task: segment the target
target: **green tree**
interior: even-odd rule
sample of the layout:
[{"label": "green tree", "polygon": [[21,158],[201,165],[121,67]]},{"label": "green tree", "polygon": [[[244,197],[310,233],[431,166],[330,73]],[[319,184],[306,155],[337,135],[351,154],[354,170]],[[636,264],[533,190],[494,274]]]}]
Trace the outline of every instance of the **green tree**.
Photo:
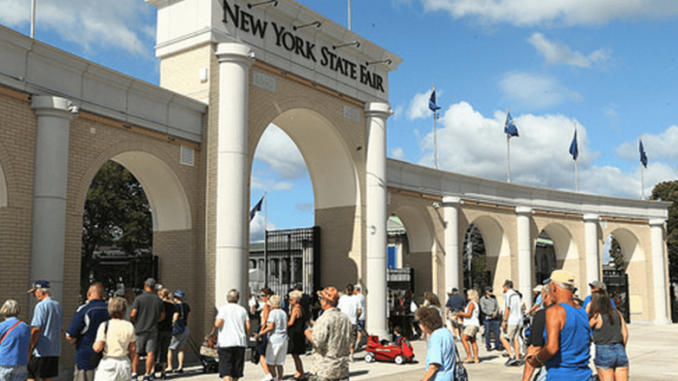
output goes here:
[{"label": "green tree", "polygon": [[105,286],[111,287],[115,284],[119,269],[101,266],[97,266],[98,259],[96,254],[104,248],[118,252],[122,252],[125,256],[132,257],[143,255],[151,255],[152,239],[152,219],[150,206],[146,196],[139,182],[126,168],[112,161],[109,161],[103,165],[90,184],[84,206],[83,221],[81,275],[81,291],[84,296],[91,279],[103,282]]},{"label": "green tree", "polygon": [[615,268],[618,269],[625,270],[626,266],[623,258],[623,254],[619,243],[613,235],[612,238],[611,243],[609,251],[610,256],[613,260]]},{"label": "green tree", "polygon": [[652,200],[658,200],[672,202],[672,204],[669,208],[669,216],[667,226],[667,233],[666,237],[669,265],[669,275],[671,283],[678,282],[678,181],[669,181],[657,184],[653,189],[651,197]]}]

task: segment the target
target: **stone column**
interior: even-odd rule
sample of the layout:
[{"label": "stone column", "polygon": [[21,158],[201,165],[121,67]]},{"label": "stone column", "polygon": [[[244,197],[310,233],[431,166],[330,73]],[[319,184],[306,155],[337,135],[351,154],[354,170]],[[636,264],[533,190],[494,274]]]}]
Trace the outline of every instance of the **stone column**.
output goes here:
[{"label": "stone column", "polygon": [[215,305],[220,306],[226,303],[226,295],[230,289],[240,290],[240,303],[247,303],[248,285],[248,226],[249,222],[248,193],[249,176],[248,137],[248,99],[250,67],[253,63],[253,52],[246,45],[235,43],[223,43],[218,45],[216,53],[219,63],[218,139],[217,160],[216,231],[215,287]]},{"label": "stone column", "polygon": [[582,282],[577,282],[579,285],[580,295],[583,297],[590,294],[590,289],[587,285],[596,280],[600,280],[600,262],[599,257],[598,232],[598,226],[599,216],[594,214],[585,214],[583,217],[585,223],[586,273],[587,278],[586,283]]},{"label": "stone column", "polygon": [[531,307],[532,303],[532,272],[533,268],[532,264],[530,226],[530,216],[532,212],[532,208],[528,207],[519,206],[515,209],[517,216],[517,235],[518,257],[518,290],[524,295],[523,300],[528,311]]},{"label": "stone column", "polygon": [[444,215],[444,230],[445,268],[445,289],[447,293],[453,288],[457,288],[461,289],[460,285],[459,272],[460,265],[459,248],[458,217],[458,207],[462,202],[460,197],[447,196],[442,198]]},{"label": "stone column", "polygon": [[651,228],[652,261],[653,283],[655,313],[654,324],[672,324],[668,316],[667,299],[666,264],[664,245],[664,224],[666,222],[662,219],[653,219],[649,221]]},{"label": "stone column", "polygon": [[367,132],[366,173],[366,259],[367,275],[366,279],[367,287],[366,300],[368,308],[366,319],[367,331],[380,337],[388,337],[388,325],[386,320],[387,308],[386,294],[387,266],[387,233],[386,229],[387,217],[386,155],[386,120],[393,113],[387,103],[377,102],[365,103],[365,111]]},{"label": "stone column", "polygon": [[[32,221],[30,281],[45,280],[50,282],[52,297],[63,303],[63,283],[65,244],[65,232],[68,174],[69,134],[70,122],[75,115],[70,111],[71,103],[68,99],[52,96],[33,96],[31,106],[35,111],[37,119]],[[30,297],[31,307],[35,300]],[[32,307],[28,314],[32,314]]]}]

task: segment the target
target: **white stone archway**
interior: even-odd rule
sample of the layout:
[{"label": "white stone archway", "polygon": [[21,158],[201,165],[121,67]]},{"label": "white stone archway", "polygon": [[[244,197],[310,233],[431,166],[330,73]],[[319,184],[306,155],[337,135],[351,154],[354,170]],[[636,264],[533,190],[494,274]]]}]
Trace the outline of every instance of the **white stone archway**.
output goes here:
[{"label": "white stone archway", "polygon": [[578,274],[579,260],[579,253],[576,247],[573,236],[569,230],[563,225],[559,223],[551,223],[542,230],[546,232],[553,243],[557,264],[555,269],[563,269],[571,272],[574,274]]},{"label": "white stone archway", "polygon": [[128,151],[116,155],[110,159],[128,169],[142,185],[150,204],[153,218],[153,232],[159,232],[191,229],[192,225],[190,208],[185,190],[177,177],[167,164],[152,154],[140,151]]},{"label": "white stone archway", "polygon": [[468,225],[473,224],[477,227],[481,234],[485,245],[487,265],[487,269],[492,272],[493,277],[492,282],[492,287],[496,290],[500,290],[505,279],[512,279],[511,258],[511,252],[509,240],[502,225],[494,218],[488,215],[484,215],[473,220]]},{"label": "white stone archway", "polygon": [[296,108],[284,112],[275,118],[272,122],[286,133],[296,145],[305,161],[313,185],[315,209],[320,209],[360,205],[359,182],[356,169],[348,151],[346,144],[329,121],[317,112],[307,109],[300,109]]},{"label": "white stone archway", "polygon": [[617,240],[622,251],[628,282],[628,296],[629,316],[632,321],[639,318],[644,312],[652,309],[652,305],[655,295],[647,295],[646,290],[652,288],[653,278],[647,275],[649,270],[646,256],[639,239],[634,233],[627,229],[623,228],[617,228],[607,234],[606,238],[611,235]]}]

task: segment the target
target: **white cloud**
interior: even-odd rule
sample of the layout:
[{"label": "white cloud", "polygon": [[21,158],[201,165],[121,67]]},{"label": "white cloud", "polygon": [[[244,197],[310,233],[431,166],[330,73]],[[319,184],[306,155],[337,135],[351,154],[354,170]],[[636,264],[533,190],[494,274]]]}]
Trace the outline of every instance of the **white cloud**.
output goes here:
[{"label": "white cloud", "polygon": [[[64,40],[80,46],[87,50],[92,46],[107,46],[111,49],[122,49],[134,55],[152,57],[153,47],[155,43],[155,7],[139,0],[100,0],[96,1],[86,0],[71,0],[67,1],[47,0],[37,1],[36,12],[36,39],[41,40],[41,36],[50,33],[55,33]],[[16,28],[30,24],[30,7],[31,1],[23,0],[0,0],[0,23]]]},{"label": "white cloud", "polygon": [[278,177],[285,180],[296,180],[308,175],[308,171],[304,160],[297,147],[288,135],[275,125],[269,125],[262,136],[255,152],[255,160],[259,160],[269,166]]},{"label": "white cloud", "polygon": [[395,147],[391,152],[391,157],[395,158],[393,159],[404,160],[406,156],[404,151],[402,147]]},{"label": "white cloud", "polygon": [[617,19],[659,19],[678,14],[678,2],[671,0],[560,0],[556,1],[514,0],[420,0],[426,11],[445,11],[455,18],[472,18],[486,24],[495,24],[506,23],[518,26],[558,25],[568,26],[577,25],[601,25]]},{"label": "white cloud", "polygon": [[[266,222],[265,215],[261,213],[257,213],[250,223],[250,242],[262,242],[264,239],[264,235],[266,228]],[[275,224],[269,220],[267,224],[268,226],[268,230],[276,230],[277,228]]]},{"label": "white cloud", "polygon": [[[678,147],[678,126],[674,125],[669,127],[664,131],[657,135],[649,134],[644,134],[642,138],[645,151],[648,158],[649,166],[653,164],[653,161],[660,160],[674,160],[678,159],[678,150],[675,148]],[[621,157],[639,162],[640,158],[639,147],[639,143],[636,139],[635,141],[625,143],[614,149],[615,153]]]},{"label": "white cloud", "polygon": [[[492,117],[486,117],[464,101],[449,107],[439,121],[438,140],[438,162],[441,169],[469,175],[506,181],[506,138],[503,132],[505,111],[496,111]],[[511,139],[511,175],[513,183],[563,190],[575,190],[574,162],[568,150],[573,137],[574,119],[561,115],[512,114],[521,136]],[[600,156],[600,152],[590,151],[586,127],[578,123],[579,164],[579,187],[581,192],[596,194],[639,198],[641,189],[639,169],[629,173],[612,166],[598,167],[592,163]],[[645,171],[645,191],[648,196],[655,183],[678,178],[678,170],[665,164],[656,163]],[[424,156],[420,164],[432,166],[433,159],[432,133],[422,137],[422,148]],[[674,132],[672,127],[665,135],[678,134],[678,126]]]},{"label": "white cloud", "polygon": [[611,52],[607,50],[599,49],[586,56],[580,52],[571,50],[570,47],[558,42],[549,41],[540,33],[534,33],[527,41],[533,45],[539,54],[545,59],[546,63],[551,65],[562,64],[575,66],[584,68],[588,68],[594,65],[599,64],[603,65],[611,58]]},{"label": "white cloud", "polygon": [[580,93],[569,89],[560,83],[554,77],[522,72],[513,72],[505,75],[499,83],[500,89],[508,100],[526,110],[538,110],[545,109],[566,102],[583,102],[584,98]]}]

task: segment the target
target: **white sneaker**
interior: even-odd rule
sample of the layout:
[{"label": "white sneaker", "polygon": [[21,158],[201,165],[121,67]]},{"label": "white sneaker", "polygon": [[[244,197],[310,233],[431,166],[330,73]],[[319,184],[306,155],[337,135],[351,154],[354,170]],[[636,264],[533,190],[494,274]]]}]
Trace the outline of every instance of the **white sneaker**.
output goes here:
[{"label": "white sneaker", "polygon": [[265,374],[261,381],[272,381],[274,380],[271,374]]}]

